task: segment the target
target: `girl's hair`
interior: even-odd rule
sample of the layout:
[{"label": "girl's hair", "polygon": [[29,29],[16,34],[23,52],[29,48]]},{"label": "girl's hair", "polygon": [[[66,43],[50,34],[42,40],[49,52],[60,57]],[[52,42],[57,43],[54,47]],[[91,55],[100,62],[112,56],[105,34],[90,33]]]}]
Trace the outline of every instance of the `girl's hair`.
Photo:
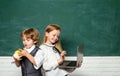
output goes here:
[{"label": "girl's hair", "polygon": [[35,43],[35,45],[38,45],[40,37],[40,35],[37,29],[33,28],[27,28],[29,29],[25,29],[21,34],[22,39],[25,34],[26,38],[28,38],[32,39]]},{"label": "girl's hair", "polygon": [[[46,27],[43,38],[43,42],[41,43],[46,43],[47,39],[46,34],[45,36],[46,31],[48,33],[54,30],[59,30],[61,33],[61,29],[59,25],[55,24],[50,24]],[[57,42],[56,41],[55,46],[59,51],[60,53],[62,50],[61,44],[60,41],[60,37]]]}]

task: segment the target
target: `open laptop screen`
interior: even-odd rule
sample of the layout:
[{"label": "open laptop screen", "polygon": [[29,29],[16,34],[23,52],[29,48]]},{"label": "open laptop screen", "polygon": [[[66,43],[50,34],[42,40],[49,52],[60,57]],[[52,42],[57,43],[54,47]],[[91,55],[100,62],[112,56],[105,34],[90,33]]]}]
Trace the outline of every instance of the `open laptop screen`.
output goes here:
[{"label": "open laptop screen", "polygon": [[69,56],[65,57],[65,60],[62,65],[59,66],[62,68],[77,68],[78,67],[78,63],[82,63],[83,61],[83,47],[84,49],[83,45],[81,45],[77,47],[77,56]]}]

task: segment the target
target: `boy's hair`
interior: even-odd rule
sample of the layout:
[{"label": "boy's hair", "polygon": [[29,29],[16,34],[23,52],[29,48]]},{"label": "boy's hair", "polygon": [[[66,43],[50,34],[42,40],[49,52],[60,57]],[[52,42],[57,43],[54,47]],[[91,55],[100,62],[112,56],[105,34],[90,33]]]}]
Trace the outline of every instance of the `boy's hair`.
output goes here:
[{"label": "boy's hair", "polygon": [[35,45],[38,45],[40,37],[40,35],[37,29],[33,28],[27,28],[29,29],[25,29],[21,34],[21,38],[23,38],[24,35],[28,38],[32,39],[35,43]]},{"label": "boy's hair", "polygon": [[[50,24],[46,27],[43,38],[43,42],[41,43],[45,43],[47,39],[47,37],[45,35],[46,31],[48,33],[54,30],[58,30],[61,31],[61,29],[59,25],[55,24]],[[55,46],[61,53],[62,49],[60,42],[60,39],[58,39],[58,40],[55,44]]]}]

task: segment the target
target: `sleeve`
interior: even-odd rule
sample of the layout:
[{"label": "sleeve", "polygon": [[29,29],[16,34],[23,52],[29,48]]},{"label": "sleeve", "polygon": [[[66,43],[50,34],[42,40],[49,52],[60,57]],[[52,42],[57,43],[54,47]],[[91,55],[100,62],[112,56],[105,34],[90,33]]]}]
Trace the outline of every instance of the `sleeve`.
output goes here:
[{"label": "sleeve", "polygon": [[57,58],[52,58],[50,57],[51,55],[46,49],[45,47],[41,45],[40,47],[44,53],[44,57],[43,66],[44,70],[47,70],[45,71],[56,69],[59,65],[56,59]]},{"label": "sleeve", "polygon": [[51,70],[52,70],[56,69],[59,65],[57,61],[51,61],[49,64],[46,60],[43,65],[43,67],[46,71]]},{"label": "sleeve", "polygon": [[38,50],[35,56],[34,57],[36,64],[37,65],[34,65],[35,70],[36,69],[39,69],[43,62],[43,58],[44,60],[43,56],[44,58],[42,50]]}]

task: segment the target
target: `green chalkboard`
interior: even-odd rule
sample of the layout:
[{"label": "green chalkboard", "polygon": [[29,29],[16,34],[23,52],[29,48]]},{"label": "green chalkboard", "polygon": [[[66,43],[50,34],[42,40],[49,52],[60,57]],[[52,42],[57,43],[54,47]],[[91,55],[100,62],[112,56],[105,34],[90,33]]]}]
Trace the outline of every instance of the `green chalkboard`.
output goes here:
[{"label": "green chalkboard", "polygon": [[23,47],[22,42],[20,36],[21,31],[27,28],[32,27],[33,27],[39,30],[41,36],[41,40],[40,41],[42,40],[44,30],[47,25],[52,23],[60,25],[62,29],[61,36],[61,41],[63,48],[63,49],[67,51],[67,55],[71,56],[76,55],[76,47],[81,44],[84,44],[84,55],[87,56],[120,56],[120,5],[120,1],[118,0],[0,0],[0,56],[12,56],[12,55],[16,49],[21,48]]}]

